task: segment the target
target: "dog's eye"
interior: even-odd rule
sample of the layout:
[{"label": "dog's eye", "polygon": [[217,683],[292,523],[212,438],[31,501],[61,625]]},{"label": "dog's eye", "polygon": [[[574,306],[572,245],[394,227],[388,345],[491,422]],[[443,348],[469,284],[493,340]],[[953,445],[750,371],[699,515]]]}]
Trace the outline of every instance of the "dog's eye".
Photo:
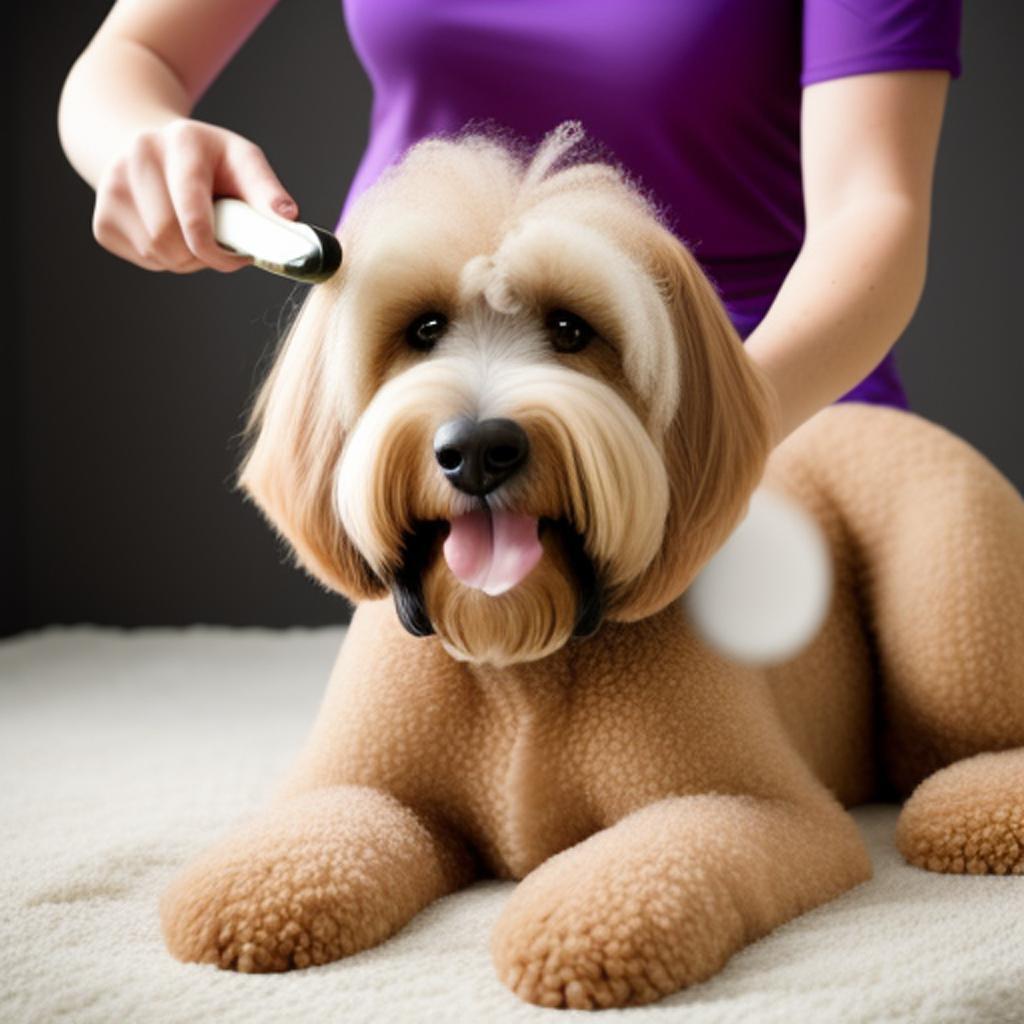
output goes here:
[{"label": "dog's eye", "polygon": [[413,348],[420,351],[430,351],[443,335],[448,325],[448,318],[439,312],[429,312],[413,320],[406,329],[405,336],[407,343]]},{"label": "dog's eye", "polygon": [[567,353],[577,352],[584,348],[593,338],[596,332],[587,322],[577,315],[565,310],[554,310],[547,314],[546,325],[551,335],[553,346],[557,351]]}]

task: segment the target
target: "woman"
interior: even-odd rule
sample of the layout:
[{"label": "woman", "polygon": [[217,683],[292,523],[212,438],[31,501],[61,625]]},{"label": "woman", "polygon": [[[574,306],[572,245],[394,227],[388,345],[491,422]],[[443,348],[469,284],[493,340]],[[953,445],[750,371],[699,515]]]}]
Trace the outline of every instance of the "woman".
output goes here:
[{"label": "woman", "polygon": [[[482,119],[534,140],[563,119],[577,118],[650,194],[714,280],[751,357],[763,368],[778,400],[777,442],[825,405],[843,397],[906,406],[889,351],[911,317],[924,285],[934,163],[949,80],[958,74],[959,0],[514,0],[348,0],[346,13],[352,38],[375,88],[371,138],[345,207],[417,138]],[[232,132],[188,118],[198,98],[271,7],[273,0],[120,0],[68,76],[60,108],[61,141],[74,167],[98,191],[93,232],[104,247],[141,267],[185,273],[207,267],[229,272],[246,264],[215,245],[211,224],[211,195],[231,193],[292,218],[298,209],[257,147]]]}]

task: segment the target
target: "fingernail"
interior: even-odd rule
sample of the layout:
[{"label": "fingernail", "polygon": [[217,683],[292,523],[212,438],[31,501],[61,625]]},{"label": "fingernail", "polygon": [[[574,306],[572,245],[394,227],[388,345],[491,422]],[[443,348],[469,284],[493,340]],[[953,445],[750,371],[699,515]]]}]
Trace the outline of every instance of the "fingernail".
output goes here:
[{"label": "fingernail", "polygon": [[293,201],[286,199],[282,199],[275,202],[275,207],[280,213],[285,214],[292,212],[296,209],[296,205]]}]

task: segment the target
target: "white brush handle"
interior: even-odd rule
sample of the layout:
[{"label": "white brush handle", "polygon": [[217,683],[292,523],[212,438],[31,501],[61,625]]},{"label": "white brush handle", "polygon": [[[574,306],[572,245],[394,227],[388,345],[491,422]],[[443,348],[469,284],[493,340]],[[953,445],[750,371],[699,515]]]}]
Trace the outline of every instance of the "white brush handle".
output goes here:
[{"label": "white brush handle", "polygon": [[269,212],[261,211],[238,199],[221,198],[214,201],[214,234],[219,244],[241,255],[251,257],[256,266],[269,272],[301,281],[315,283],[325,280],[336,271],[341,261],[341,248],[335,236],[326,230],[286,219]]}]

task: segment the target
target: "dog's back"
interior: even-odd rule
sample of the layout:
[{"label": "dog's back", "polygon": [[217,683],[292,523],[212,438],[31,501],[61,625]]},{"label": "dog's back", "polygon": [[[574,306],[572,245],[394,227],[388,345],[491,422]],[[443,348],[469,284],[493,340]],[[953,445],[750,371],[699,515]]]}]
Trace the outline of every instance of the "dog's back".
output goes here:
[{"label": "dog's back", "polygon": [[1011,484],[975,449],[939,426],[900,410],[848,403],[826,409],[788,439],[771,458],[765,483],[799,499],[823,525],[835,558],[837,590],[827,624],[815,642],[798,660],[770,671],[782,714],[799,747],[847,804],[870,798],[878,790],[861,768],[870,758],[864,737],[877,737],[888,780],[902,794],[937,768],[979,748],[997,750],[1017,744],[1024,728],[1024,632],[1019,628],[1024,607],[1024,502]]}]

